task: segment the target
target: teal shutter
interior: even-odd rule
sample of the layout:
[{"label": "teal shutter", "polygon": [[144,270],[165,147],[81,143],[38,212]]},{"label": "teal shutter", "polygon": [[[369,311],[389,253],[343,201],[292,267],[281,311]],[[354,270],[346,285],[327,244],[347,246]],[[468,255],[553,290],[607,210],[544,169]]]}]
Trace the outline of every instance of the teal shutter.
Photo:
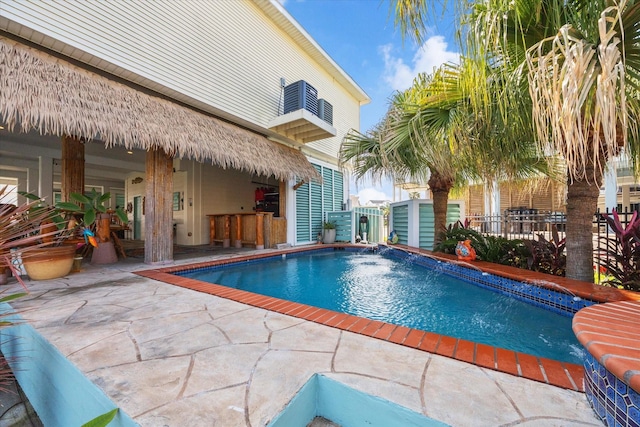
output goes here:
[{"label": "teal shutter", "polygon": [[338,171],[333,171],[333,181],[334,195],[333,204],[334,202],[333,211],[340,211],[343,209],[344,197],[344,187],[343,174]]},{"label": "teal shutter", "polygon": [[315,236],[322,231],[323,214],[322,205],[322,186],[312,181],[310,192],[310,206],[311,228],[312,236]]},{"label": "teal shutter", "polygon": [[423,249],[432,250],[435,236],[434,223],[434,212],[432,203],[419,205],[419,248]]},{"label": "teal shutter", "polygon": [[323,194],[323,212],[329,212],[333,211],[334,200],[333,177],[333,170],[327,168],[323,168],[322,174],[323,180],[322,190]]},{"label": "teal shutter", "polygon": [[310,211],[309,184],[305,183],[296,190],[296,242],[306,242],[311,240]]},{"label": "teal shutter", "polygon": [[323,178],[322,185],[314,182],[304,184],[296,190],[296,243],[302,243],[315,241],[318,234],[322,232],[322,223],[327,212],[340,211],[342,207],[344,193],[343,186],[343,174],[337,171],[317,165],[313,164],[314,167]]},{"label": "teal shutter", "polygon": [[393,219],[392,230],[395,230],[399,238],[398,242],[402,244],[408,244],[408,205],[402,205],[393,207]]}]

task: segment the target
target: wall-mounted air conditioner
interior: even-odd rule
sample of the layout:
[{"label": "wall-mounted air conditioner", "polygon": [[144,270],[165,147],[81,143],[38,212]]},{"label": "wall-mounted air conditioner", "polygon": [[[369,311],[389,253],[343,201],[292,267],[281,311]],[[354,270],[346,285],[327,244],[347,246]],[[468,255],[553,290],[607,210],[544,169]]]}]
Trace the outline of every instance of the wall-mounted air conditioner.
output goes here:
[{"label": "wall-mounted air conditioner", "polygon": [[323,99],[318,99],[318,117],[328,123],[332,125],[333,123],[333,108],[331,104],[327,101]]},{"label": "wall-mounted air conditioner", "polygon": [[317,91],[313,86],[302,80],[301,80],[284,87],[284,108],[283,113],[286,114],[293,111],[304,109],[312,113],[317,116],[318,114],[318,106]]}]

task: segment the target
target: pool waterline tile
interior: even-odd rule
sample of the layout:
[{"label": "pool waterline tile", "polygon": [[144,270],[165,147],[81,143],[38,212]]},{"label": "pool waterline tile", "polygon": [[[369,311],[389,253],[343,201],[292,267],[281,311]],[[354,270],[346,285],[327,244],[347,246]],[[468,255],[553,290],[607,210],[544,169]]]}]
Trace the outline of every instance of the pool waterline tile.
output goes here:
[{"label": "pool waterline tile", "polygon": [[[440,354],[483,367],[577,391],[585,391],[582,380],[583,366],[566,363],[562,364],[569,373],[575,384],[565,375],[554,375],[546,381],[540,364],[536,367],[532,364],[527,364],[524,370],[516,361],[516,353],[512,351],[423,331],[341,313],[337,313],[298,303],[293,303],[273,297],[259,298],[264,296],[221,286],[208,284],[204,287],[196,280],[188,280],[170,273],[194,269],[209,268],[213,265],[225,265],[241,261],[250,262],[255,258],[243,257],[242,261],[238,258],[197,264],[197,267],[191,266],[172,267],[136,272],[136,274],[182,287],[234,300],[238,302],[296,317],[339,329],[413,348],[428,352]],[[297,248],[283,251],[279,251],[258,255],[257,259],[279,256],[283,253],[293,257],[297,253],[308,252],[310,248]],[[504,276],[517,281],[513,274]],[[494,275],[501,272],[487,270]],[[416,253],[427,252],[418,249]],[[535,279],[536,274],[530,274]],[[446,261],[447,256],[441,258]]]}]

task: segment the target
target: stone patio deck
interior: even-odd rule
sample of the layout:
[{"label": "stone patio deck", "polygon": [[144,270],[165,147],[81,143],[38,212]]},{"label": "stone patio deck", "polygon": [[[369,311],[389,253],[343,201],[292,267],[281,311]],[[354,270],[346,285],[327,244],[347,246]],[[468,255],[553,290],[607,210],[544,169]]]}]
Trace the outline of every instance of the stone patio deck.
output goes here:
[{"label": "stone patio deck", "polygon": [[[354,388],[388,400],[453,426],[602,426],[588,404],[584,394],[505,374],[427,352],[394,344],[152,280],[131,273],[149,267],[129,259],[109,266],[83,266],[83,271],[58,280],[27,283],[32,294],[13,304],[36,330],[56,347],[125,412],[142,426],[264,426],[275,417],[313,374],[320,373]],[[197,258],[198,262],[237,255],[225,254]],[[182,265],[196,260],[186,259],[175,262]]]}]

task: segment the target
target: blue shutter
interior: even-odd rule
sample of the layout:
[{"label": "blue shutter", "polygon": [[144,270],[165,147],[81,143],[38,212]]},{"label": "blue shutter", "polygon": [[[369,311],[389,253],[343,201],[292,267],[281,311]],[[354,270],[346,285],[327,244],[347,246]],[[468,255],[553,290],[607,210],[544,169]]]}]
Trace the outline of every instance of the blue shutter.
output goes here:
[{"label": "blue shutter", "polygon": [[333,171],[333,176],[334,198],[334,202],[333,211],[341,211],[343,207],[344,199],[344,195],[343,174],[338,171]]},{"label": "blue shutter", "polygon": [[333,171],[328,168],[322,168],[323,186],[322,184],[323,198],[323,212],[329,212],[333,211],[334,198],[333,185]]},{"label": "blue shutter", "polygon": [[395,230],[397,234],[399,239],[399,243],[404,244],[408,244],[408,205],[401,205],[399,206],[393,206],[393,219],[392,230]]},{"label": "blue shutter", "polygon": [[301,186],[295,191],[296,195],[296,242],[307,242],[311,240],[310,213],[309,184],[307,183]]},{"label": "blue shutter", "polygon": [[434,231],[434,216],[433,204],[419,204],[419,248],[423,249],[432,250],[435,236]]},{"label": "blue shutter", "polygon": [[[317,234],[322,232],[323,213],[322,198],[322,185],[315,182],[310,182],[310,216],[311,222],[310,224],[312,236],[313,240]],[[318,165],[313,164],[313,165],[322,177],[322,167]]]}]

